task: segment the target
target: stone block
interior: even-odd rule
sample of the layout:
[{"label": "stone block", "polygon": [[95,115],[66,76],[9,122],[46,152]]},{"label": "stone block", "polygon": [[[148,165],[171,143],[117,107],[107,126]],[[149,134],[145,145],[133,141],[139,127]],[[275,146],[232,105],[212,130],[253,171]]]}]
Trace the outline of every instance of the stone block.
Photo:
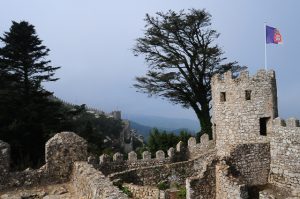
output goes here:
[{"label": "stone block", "polygon": [[207,146],[209,142],[209,138],[208,134],[203,134],[200,139],[201,146],[207,147],[205,146]]},{"label": "stone block", "polygon": [[174,157],[175,153],[175,149],[172,147],[170,148],[169,148],[167,152],[169,158],[170,156],[170,158]]},{"label": "stone block", "polygon": [[1,178],[5,176],[9,173],[10,167],[10,145],[7,143],[0,140],[0,180],[1,182]]},{"label": "stone block", "polygon": [[192,147],[196,146],[196,138],[194,137],[190,137],[188,140],[188,147]]},{"label": "stone block", "polygon": [[178,152],[182,152],[184,147],[184,143],[181,141],[180,140],[176,146],[176,151]]},{"label": "stone block", "polygon": [[70,175],[73,163],[77,161],[87,161],[87,142],[82,138],[76,134],[72,132],[62,132],[57,134],[53,137],[47,141],[45,150],[46,154],[45,153],[46,161],[46,171],[54,178],[62,180],[66,180],[68,177]]},{"label": "stone block", "polygon": [[161,150],[160,150],[156,152],[156,159],[161,160],[165,159],[165,152]]},{"label": "stone block", "polygon": [[142,154],[143,161],[144,160],[150,160],[151,158],[151,153],[148,151],[144,151]]},{"label": "stone block", "polygon": [[118,152],[114,154],[113,157],[113,161],[116,162],[122,162],[124,159],[123,154],[122,154]]},{"label": "stone block", "polygon": [[102,154],[99,158],[99,163],[102,164],[108,163],[112,161],[111,160],[110,156],[106,154]]},{"label": "stone block", "polygon": [[290,118],[286,121],[286,125],[289,127],[299,127],[299,120],[295,118]]},{"label": "stone block", "polygon": [[136,161],[137,160],[137,156],[136,152],[132,151],[129,153],[128,154],[128,161]]}]

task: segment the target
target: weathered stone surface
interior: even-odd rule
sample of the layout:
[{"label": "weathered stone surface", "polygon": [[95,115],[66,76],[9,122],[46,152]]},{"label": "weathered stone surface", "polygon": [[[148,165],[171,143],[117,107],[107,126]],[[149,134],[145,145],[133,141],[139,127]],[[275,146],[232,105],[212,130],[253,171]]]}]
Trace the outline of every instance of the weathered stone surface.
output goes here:
[{"label": "weathered stone surface", "polygon": [[72,132],[63,132],[57,134],[49,140],[46,144],[46,171],[54,178],[63,180],[67,180],[72,168],[73,163],[76,161],[87,161],[87,143],[84,139]]},{"label": "weathered stone surface", "polygon": [[241,144],[232,149],[230,156],[226,159],[226,163],[230,168],[230,174],[234,176],[238,179],[241,184],[250,185],[263,185],[268,183],[268,176],[270,169],[270,143],[255,143],[253,144]]},{"label": "weathered stone surface", "polygon": [[10,168],[10,145],[7,143],[0,140],[0,185],[2,180],[3,182],[5,178],[9,172]]},{"label": "weathered stone surface", "polygon": [[196,138],[194,137],[190,137],[188,140],[188,147],[192,147],[196,146]]},{"label": "weathered stone surface", "polygon": [[148,151],[144,151],[142,154],[143,160],[150,160],[151,158],[151,153]]},{"label": "weathered stone surface", "polygon": [[167,153],[169,158],[173,158],[175,155],[175,149],[172,147],[168,149]]},{"label": "weathered stone surface", "polygon": [[[230,72],[224,74],[224,79],[221,79],[219,75],[215,75],[212,80],[212,94],[213,118],[215,129],[217,147],[219,156],[224,156],[229,155],[232,145],[240,144],[255,143],[268,142],[268,138],[271,134],[272,128],[272,120],[277,117],[278,113],[277,108],[277,96],[275,72],[271,70],[267,72],[265,70],[261,70],[251,77],[244,75],[237,78],[233,78]],[[264,120],[266,123],[266,135],[261,135],[260,120],[264,123]],[[223,92],[226,96],[226,101],[222,100]],[[247,100],[247,95],[250,97]]]},{"label": "weathered stone surface", "polygon": [[128,153],[128,161],[137,161],[137,155],[134,151],[130,151],[132,152]]},{"label": "weathered stone surface", "polygon": [[150,166],[144,167],[137,167],[133,169],[130,169],[120,172],[113,173],[109,175],[110,179],[113,180],[120,179],[122,182],[131,183],[138,185],[143,185],[156,186],[159,182],[166,181],[166,180],[170,182],[176,180],[177,183],[182,185],[185,184],[185,178],[200,174],[203,170],[207,168],[207,165],[210,160],[214,159],[215,155],[216,155],[214,150],[211,150],[192,160],[173,163],[157,164],[161,161],[158,161]]},{"label": "weathered stone surface", "polygon": [[102,154],[99,158],[99,163],[102,164],[111,162],[111,160],[110,156],[106,154]]},{"label": "weathered stone surface", "polygon": [[114,154],[113,157],[113,161],[116,162],[121,162],[125,159],[124,158],[123,154],[122,154],[118,152]]},{"label": "weathered stone surface", "polygon": [[178,152],[182,152],[182,151],[184,147],[184,143],[181,141],[180,140],[176,146],[176,151]]},{"label": "weathered stone surface", "polygon": [[[291,190],[296,195],[300,195],[300,128],[298,125],[298,120],[294,118],[291,118],[285,122],[279,118],[274,121],[273,132],[271,139],[270,145],[271,155],[271,166],[270,177],[270,182],[281,188],[287,188]],[[281,120],[283,122],[277,122]]]},{"label": "weathered stone surface", "polygon": [[160,150],[156,152],[156,158],[157,160],[161,160],[165,159],[165,152],[161,150]]},{"label": "weathered stone surface", "polygon": [[221,163],[222,164],[217,165],[216,168],[216,199],[234,199],[232,198],[241,199],[247,199],[249,198],[247,188],[244,184],[240,184],[234,177],[229,174],[229,168],[228,166]]},{"label": "weathered stone surface", "polygon": [[74,164],[72,173],[71,178],[71,182],[74,187],[74,189],[79,197],[77,198],[106,199],[123,199],[128,198],[125,194],[120,191],[117,187],[113,186],[112,182],[102,174],[102,173],[95,169],[90,165],[85,162],[75,162]]},{"label": "weathered stone surface", "polygon": [[143,186],[135,185],[131,183],[124,183],[123,186],[129,189],[133,195],[133,198],[146,199],[158,199],[160,196],[160,191],[157,187],[151,186]]}]

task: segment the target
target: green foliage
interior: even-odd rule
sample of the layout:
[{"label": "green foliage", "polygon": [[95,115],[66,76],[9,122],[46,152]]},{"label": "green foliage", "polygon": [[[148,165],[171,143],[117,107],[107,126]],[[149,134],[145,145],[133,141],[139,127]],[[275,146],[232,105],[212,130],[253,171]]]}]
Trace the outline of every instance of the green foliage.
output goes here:
[{"label": "green foliage", "polygon": [[161,150],[167,152],[167,150],[171,147],[175,147],[176,145],[179,141],[183,141],[186,145],[188,140],[192,135],[184,131],[180,132],[180,133],[178,136],[172,133],[169,133],[165,131],[160,132],[158,129],[154,128],[150,134],[148,139],[147,146],[152,154],[155,154],[156,151]]},{"label": "green foliage", "polygon": [[123,193],[125,193],[128,197],[132,198],[133,196],[132,192],[127,188],[129,187],[125,187],[121,186],[122,187],[119,187]]},{"label": "green foliage", "polygon": [[186,188],[184,187],[179,187],[179,191],[177,193],[177,198],[180,199],[185,199],[186,197]]},{"label": "green foliage", "polygon": [[167,185],[167,182],[160,182],[157,184],[157,188],[160,190],[165,190],[169,188],[170,187],[168,183]]},{"label": "green foliage", "polygon": [[21,23],[13,22],[9,32],[5,32],[0,39],[4,46],[0,48],[0,117],[0,138],[10,143],[12,148],[12,154],[13,164],[17,164],[21,165],[25,162],[29,162],[29,166],[37,165],[42,161],[44,153],[44,144],[47,138],[47,134],[51,133],[58,129],[56,125],[63,122],[65,118],[59,111],[62,105],[60,103],[49,100],[51,93],[43,89],[42,82],[56,81],[58,79],[53,77],[55,71],[60,67],[54,67],[50,65],[50,61],[46,59],[49,49],[42,45],[42,41],[37,37],[34,27],[27,22],[22,21]]},{"label": "green foliage", "polygon": [[58,79],[53,77],[55,72],[60,67],[54,67],[50,65],[50,61],[46,59],[49,52],[48,48],[42,45],[42,41],[37,36],[34,26],[24,21],[18,23],[14,21],[9,31],[4,33],[0,40],[3,44],[0,50],[0,139],[11,144],[12,164],[13,169],[23,169],[29,167],[35,168],[41,166],[44,162],[44,154],[45,142],[56,133],[63,131],[74,131],[88,141],[88,146],[89,152],[99,155],[105,148],[112,147],[112,142],[105,144],[103,140],[105,136],[109,136],[113,140],[117,139],[122,127],[121,121],[112,119],[102,115],[98,117],[86,111],[85,105],[77,106],[66,105],[51,95],[53,94],[43,89],[42,82],[56,81]]},{"label": "green foliage", "polygon": [[142,55],[145,59],[148,65],[148,71],[145,76],[137,77],[137,83],[134,85],[138,90],[151,96],[154,95],[162,97],[173,103],[181,105],[186,108],[192,108],[195,112],[199,120],[202,130],[212,137],[210,109],[211,93],[211,77],[217,73],[223,73],[228,70],[235,72],[245,68],[238,66],[236,62],[223,63],[227,59],[223,55],[222,49],[216,44],[215,40],[219,37],[219,33],[211,28],[211,15],[205,10],[192,9],[187,12],[183,11],[176,12],[171,10],[165,13],[159,12],[154,16],[146,15],[145,20],[146,24],[145,28],[144,37],[138,38],[133,51],[135,55]]}]

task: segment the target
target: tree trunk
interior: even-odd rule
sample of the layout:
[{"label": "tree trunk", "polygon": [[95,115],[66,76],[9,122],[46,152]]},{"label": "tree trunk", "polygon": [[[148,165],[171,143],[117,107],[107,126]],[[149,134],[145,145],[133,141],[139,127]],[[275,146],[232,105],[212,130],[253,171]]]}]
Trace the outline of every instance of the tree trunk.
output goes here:
[{"label": "tree trunk", "polygon": [[212,130],[212,124],[210,120],[211,118],[209,113],[209,109],[208,104],[206,106],[204,103],[200,103],[202,108],[202,110],[196,105],[198,104],[193,104],[192,107],[194,110],[199,120],[201,129],[200,135],[204,134],[204,133],[208,134],[210,140],[213,139]]}]

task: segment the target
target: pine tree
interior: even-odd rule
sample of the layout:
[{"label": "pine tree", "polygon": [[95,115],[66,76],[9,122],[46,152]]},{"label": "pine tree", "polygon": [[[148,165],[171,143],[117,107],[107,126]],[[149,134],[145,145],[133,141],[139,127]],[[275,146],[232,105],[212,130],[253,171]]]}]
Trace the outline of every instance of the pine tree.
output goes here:
[{"label": "pine tree", "polygon": [[34,26],[25,21],[17,22],[13,21],[10,30],[4,33],[3,37],[0,37],[0,41],[4,44],[0,49],[0,104],[0,139],[7,141],[12,145],[12,158],[15,164],[27,164],[27,166],[35,166],[43,159],[44,147],[44,143],[48,135],[56,128],[62,116],[58,111],[60,104],[49,100],[51,93],[43,89],[42,82],[56,81],[58,79],[53,77],[55,71],[60,67],[54,67],[50,65],[50,61],[45,58],[48,56],[49,50],[46,46],[42,45],[42,42],[37,35]]}]

